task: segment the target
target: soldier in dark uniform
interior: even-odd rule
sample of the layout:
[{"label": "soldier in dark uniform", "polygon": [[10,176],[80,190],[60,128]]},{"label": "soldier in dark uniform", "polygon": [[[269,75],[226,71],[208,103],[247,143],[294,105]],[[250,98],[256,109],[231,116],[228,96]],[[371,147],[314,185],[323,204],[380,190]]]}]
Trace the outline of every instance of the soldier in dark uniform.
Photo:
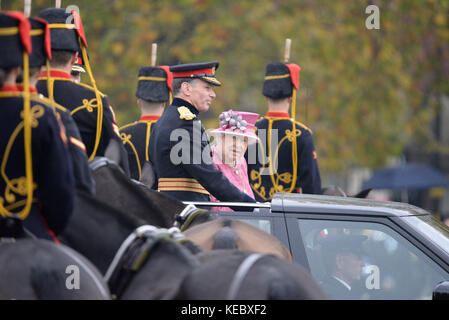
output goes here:
[{"label": "soldier in dark uniform", "polygon": [[222,85],[215,77],[215,69],[219,66],[218,62],[201,63],[170,66],[174,79],[172,84],[174,99],[171,105],[166,110],[160,119],[154,124],[150,144],[150,160],[154,167],[158,184],[158,189],[162,192],[167,193],[182,201],[209,201],[209,194],[222,201],[256,202],[252,198],[242,192],[230,182],[220,171],[216,170],[213,164],[211,151],[206,132],[198,119],[199,113],[207,111],[216,96],[212,86]]},{"label": "soldier in dark uniform", "polygon": [[95,188],[88,162],[85,146],[81,139],[79,131],[77,126],[67,109],[38,93],[35,87],[40,73],[41,67],[47,64],[47,59],[51,59],[50,34],[45,20],[38,18],[29,18],[31,26],[31,37],[33,50],[29,58],[30,72],[30,90],[34,101],[38,101],[53,108],[56,113],[57,117],[62,123],[65,129],[65,133],[73,167],[76,186],[77,189],[93,194],[95,192]]},{"label": "soldier in dark uniform", "polygon": [[[0,158],[1,162],[0,193],[0,213],[2,217],[17,217],[24,220],[24,227],[37,237],[53,240],[57,240],[54,236],[63,230],[73,210],[75,185],[64,132],[60,127],[52,109],[39,101],[35,101],[30,96],[28,78],[29,74],[28,55],[31,51],[30,24],[27,18],[19,12],[0,13],[0,89]],[[20,91],[15,84],[21,66],[24,70],[24,90]]]},{"label": "soldier in dark uniform", "polygon": [[[300,67],[295,64],[271,63],[266,66],[266,74],[263,89],[263,94],[266,98],[268,105],[268,113],[256,123],[257,133],[261,140],[258,145],[250,146],[247,152],[248,174],[251,186],[258,201],[270,201],[275,192],[321,194],[321,179],[311,130],[301,123],[295,120],[295,105],[296,91],[299,87],[299,77]],[[292,119],[289,115],[290,102],[292,106]]]},{"label": "soldier in dark uniform", "polygon": [[131,176],[132,179],[140,180],[144,164],[149,161],[149,143],[152,125],[160,118],[171,96],[172,74],[167,66],[154,67],[150,66],[143,66],[139,68],[138,79],[138,85],[136,93],[138,106],[141,110],[141,116],[140,120],[124,126],[120,129],[121,137],[127,151]]},{"label": "soldier in dark uniform", "polygon": [[[116,140],[121,148],[121,166],[129,176],[128,159],[122,144],[112,109],[109,104],[106,96],[97,90],[95,82],[92,76],[85,49],[87,45],[80,17],[76,13],[72,12],[74,24],[69,24],[65,22],[71,19],[71,14],[62,9],[55,8],[41,10],[39,17],[48,21],[51,34],[52,57],[50,75],[51,79],[49,88],[47,88],[47,76],[45,72],[40,76],[37,86],[38,91],[69,110],[77,125],[89,159],[90,161],[96,156],[104,156],[107,146],[111,140]],[[77,60],[78,51],[83,52],[84,62],[92,83],[92,86],[72,81],[70,75],[72,67]]]}]

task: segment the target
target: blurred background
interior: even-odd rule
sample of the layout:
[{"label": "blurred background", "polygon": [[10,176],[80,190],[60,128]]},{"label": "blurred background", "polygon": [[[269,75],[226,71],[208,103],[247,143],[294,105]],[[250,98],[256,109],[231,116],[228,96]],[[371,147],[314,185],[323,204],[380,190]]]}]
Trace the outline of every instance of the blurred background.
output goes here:
[{"label": "blurred background", "polygon": [[[326,1],[322,0],[243,0],[233,1],[211,0],[96,0],[62,0],[62,7],[77,6],[83,21],[94,76],[101,91],[107,94],[116,114],[119,126],[138,119],[139,115],[135,94],[139,66],[151,64],[151,43],[158,43],[157,65],[167,65],[218,60],[221,64],[215,75],[224,85],[216,89],[217,97],[210,111],[201,116],[206,129],[218,126],[217,116],[226,109],[252,111],[262,114],[266,113],[266,103],[261,93],[266,64],[270,62],[283,62],[285,39],[292,39],[290,61],[301,66],[296,118],[313,130],[322,178],[324,186],[337,185],[351,194],[357,193],[377,169],[406,162],[426,164],[440,171],[447,178],[449,173],[449,0]],[[449,199],[446,188],[436,187],[417,190],[407,190],[407,201],[425,208],[443,217],[449,216]],[[370,14],[364,12],[370,4],[379,7],[380,20],[379,29],[368,29],[365,24]],[[404,199],[404,191],[387,190],[370,192],[370,197],[398,200]],[[32,16],[36,16],[42,8],[55,6],[55,0],[32,0]],[[1,0],[1,10],[23,10],[24,0]]]}]

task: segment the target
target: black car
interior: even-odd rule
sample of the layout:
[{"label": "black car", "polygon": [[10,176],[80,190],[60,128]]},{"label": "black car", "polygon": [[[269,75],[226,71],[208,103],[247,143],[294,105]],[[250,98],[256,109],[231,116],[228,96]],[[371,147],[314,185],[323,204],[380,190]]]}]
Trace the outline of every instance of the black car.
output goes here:
[{"label": "black car", "polygon": [[275,194],[271,203],[247,204],[249,211],[229,212],[218,212],[223,216],[248,222],[277,237],[289,248],[295,262],[307,268],[330,297],[336,299],[431,299],[434,291],[438,284],[449,280],[449,229],[428,212],[420,208],[404,203],[342,197],[290,194]]}]

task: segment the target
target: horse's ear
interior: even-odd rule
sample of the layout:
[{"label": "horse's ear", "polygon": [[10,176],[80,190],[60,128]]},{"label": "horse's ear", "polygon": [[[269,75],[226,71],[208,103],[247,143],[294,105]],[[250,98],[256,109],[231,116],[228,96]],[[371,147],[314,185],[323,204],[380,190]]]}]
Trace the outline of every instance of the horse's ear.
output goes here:
[{"label": "horse's ear", "polygon": [[156,180],[154,171],[153,167],[151,163],[147,161],[145,161],[142,171],[140,179],[140,183],[141,182],[150,188],[152,188],[155,183],[155,179]]},{"label": "horse's ear", "polygon": [[110,139],[110,141],[105,151],[105,157],[115,162],[117,165],[120,164],[121,159],[120,144],[121,142],[116,141],[118,140]]},{"label": "horse's ear", "polygon": [[369,189],[365,189],[361,191],[352,197],[359,198],[366,198],[371,190],[372,190],[370,187]]}]

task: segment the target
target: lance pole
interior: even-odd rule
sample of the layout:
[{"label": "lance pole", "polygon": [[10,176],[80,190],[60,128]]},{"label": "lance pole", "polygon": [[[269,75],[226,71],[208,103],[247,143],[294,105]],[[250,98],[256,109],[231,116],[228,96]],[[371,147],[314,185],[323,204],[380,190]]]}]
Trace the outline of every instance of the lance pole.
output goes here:
[{"label": "lance pole", "polygon": [[25,0],[24,3],[24,14],[27,18],[30,17],[31,13],[31,2],[33,1],[29,0]]},{"label": "lance pole", "polygon": [[157,50],[157,43],[152,43],[151,56],[151,66],[156,66]]},{"label": "lance pole", "polygon": [[287,38],[285,42],[285,47],[284,58],[284,62],[287,63],[289,61],[290,57],[291,41],[291,39]]}]

